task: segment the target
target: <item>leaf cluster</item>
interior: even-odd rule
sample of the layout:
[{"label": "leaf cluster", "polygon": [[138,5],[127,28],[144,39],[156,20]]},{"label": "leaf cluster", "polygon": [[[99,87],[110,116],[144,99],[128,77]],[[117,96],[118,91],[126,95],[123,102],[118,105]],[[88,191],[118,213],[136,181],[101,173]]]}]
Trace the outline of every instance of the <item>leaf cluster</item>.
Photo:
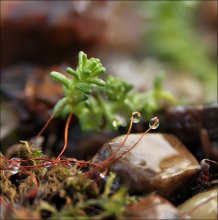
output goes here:
[{"label": "leaf cluster", "polygon": [[105,85],[104,81],[97,76],[105,72],[105,69],[100,62],[100,60],[95,58],[87,59],[87,55],[81,51],[79,54],[79,61],[77,69],[75,70],[71,68],[67,68],[66,72],[72,77],[67,77],[63,74],[55,71],[51,72],[51,77],[63,85],[64,93],[64,98],[58,101],[54,108],[54,112],[56,116],[60,114],[69,114],[70,112],[75,113],[77,105],[89,99],[93,91],[96,87],[100,87]]},{"label": "leaf cluster", "polygon": [[64,97],[58,101],[54,108],[54,112],[55,116],[66,116],[71,113],[77,116],[80,122],[82,129],[86,131],[89,130],[101,131],[103,129],[112,130],[116,130],[118,127],[126,124],[126,118],[128,118],[132,111],[140,111],[150,117],[151,114],[159,109],[159,100],[165,100],[171,102],[175,100],[172,95],[163,90],[161,77],[157,78],[154,84],[154,91],[147,93],[134,93],[130,90],[134,87],[130,84],[118,79],[113,76],[108,76],[105,81],[98,77],[106,71],[99,59],[94,58],[88,59],[86,54],[82,50],[79,54],[79,59],[78,66],[75,70],[71,68],[67,68],[66,72],[71,76],[68,77],[60,72],[51,72],[51,77],[63,85],[64,93]]}]

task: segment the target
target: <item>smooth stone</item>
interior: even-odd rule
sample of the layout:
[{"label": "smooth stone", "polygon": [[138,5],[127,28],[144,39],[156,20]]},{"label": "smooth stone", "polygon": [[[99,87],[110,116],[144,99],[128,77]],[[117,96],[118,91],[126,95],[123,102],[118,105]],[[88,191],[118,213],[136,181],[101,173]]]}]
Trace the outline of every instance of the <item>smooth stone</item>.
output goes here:
[{"label": "smooth stone", "polygon": [[178,210],[168,201],[162,197],[158,195],[151,195],[128,207],[124,213],[124,219],[180,219],[180,215]]},{"label": "smooth stone", "polygon": [[[166,196],[170,195],[183,186],[195,176],[197,175],[200,169],[199,163],[181,142],[174,136],[170,134],[164,134],[156,133],[154,134],[146,134],[142,139],[125,157],[120,159],[110,166],[110,170],[116,173],[121,181],[121,183],[126,183],[131,192],[138,193],[151,192],[156,191],[160,194]],[[113,139],[105,144],[98,152],[93,159],[94,162],[99,162],[104,160],[119,147],[125,137],[125,135]],[[122,148],[121,152],[125,151],[135,144],[142,134],[130,134],[126,142]],[[121,154],[118,152],[117,156]]]},{"label": "smooth stone", "polygon": [[167,116],[168,123],[168,127],[172,133],[173,132],[177,136],[183,141],[187,143],[195,144],[200,142],[200,133],[201,129],[206,129],[208,132],[209,137],[211,141],[218,141],[218,137],[217,135],[218,131],[218,127],[217,123],[218,117],[217,113],[218,111],[218,104],[216,103],[210,103],[212,104],[202,105],[179,106],[175,106],[168,109],[166,114]]},{"label": "smooth stone", "polygon": [[218,200],[217,202],[218,195],[218,191],[217,186],[212,188],[207,191],[199,193],[196,195],[192,197],[179,206],[178,207],[179,210],[184,213],[184,217],[191,219],[217,219],[218,215],[217,206],[218,208]]},{"label": "smooth stone", "polygon": [[166,113],[166,119],[168,127],[167,127],[169,131],[177,136],[182,141],[190,147],[197,157],[201,159],[206,158],[214,160],[218,157],[218,127],[217,123],[218,119],[218,103],[212,103],[210,104],[201,105],[179,106],[175,106],[168,109]]}]

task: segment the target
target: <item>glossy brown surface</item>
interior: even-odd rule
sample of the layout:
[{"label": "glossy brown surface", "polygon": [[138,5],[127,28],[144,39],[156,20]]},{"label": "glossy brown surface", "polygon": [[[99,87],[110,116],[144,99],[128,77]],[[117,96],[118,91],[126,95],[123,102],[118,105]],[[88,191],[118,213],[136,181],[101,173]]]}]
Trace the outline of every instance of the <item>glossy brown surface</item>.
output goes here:
[{"label": "glossy brown surface", "polygon": [[[186,148],[175,136],[167,134],[146,134],[131,152],[111,166],[111,170],[117,173],[123,183],[124,181],[130,187],[130,191],[137,192],[147,192],[156,191],[161,194],[167,196],[169,195],[184,185],[188,181],[197,174],[200,168],[199,164],[189,151]],[[106,143],[94,158],[94,161],[99,161],[103,160],[111,154],[121,143],[125,136],[120,136]],[[124,151],[130,148],[140,138],[141,134],[131,134],[122,149]]]},{"label": "glossy brown surface", "polygon": [[162,197],[158,195],[153,195],[145,198],[141,200],[137,203],[128,207],[125,213],[125,219],[179,219],[179,213],[178,211],[172,204]]},{"label": "glossy brown surface", "polygon": [[218,135],[217,137],[218,131],[217,121],[218,119],[218,107],[217,103],[213,103],[215,104],[207,105],[201,105],[185,106],[181,106],[173,107],[167,110],[167,116],[169,129],[179,137],[179,138],[187,143],[196,143],[200,142],[200,133],[202,129],[206,129],[208,132],[209,137],[211,141],[218,141]]},{"label": "glossy brown surface", "polygon": [[[218,157],[218,128],[217,124],[218,118],[218,107],[217,103],[207,105],[199,105],[181,106],[173,107],[167,110],[167,116],[168,128],[169,132],[175,134],[181,140],[185,143],[198,159],[208,158],[214,160]],[[202,152],[203,154],[199,153]]]},{"label": "glossy brown surface", "polygon": [[190,216],[192,220],[193,219],[217,219],[218,215],[218,210],[217,212],[218,207],[218,203],[217,201],[218,195],[218,191],[217,186],[216,186],[205,192],[202,192],[196,195],[189,199],[179,206],[178,205],[178,209],[182,212],[183,212],[184,216]]}]

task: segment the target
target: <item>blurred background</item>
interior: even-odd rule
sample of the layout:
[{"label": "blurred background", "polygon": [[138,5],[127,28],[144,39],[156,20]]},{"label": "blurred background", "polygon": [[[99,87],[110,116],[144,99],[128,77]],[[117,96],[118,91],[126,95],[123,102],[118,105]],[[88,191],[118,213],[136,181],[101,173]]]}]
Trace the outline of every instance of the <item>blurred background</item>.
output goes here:
[{"label": "blurred background", "polygon": [[[165,88],[175,95],[179,104],[201,104],[217,102],[217,1],[121,1],[35,1],[7,1],[1,0],[1,139],[3,144],[11,144],[19,138],[27,138],[36,135],[35,131],[40,128],[49,115],[53,106],[62,95],[62,89],[49,78],[50,71],[55,70],[64,72],[67,66],[76,67],[78,53],[81,49],[90,56],[99,57],[107,70],[107,74],[112,74],[135,85],[135,89],[139,91],[151,90],[155,76],[161,72],[166,73],[163,83]],[[51,143],[55,142],[55,122],[48,132]]]}]

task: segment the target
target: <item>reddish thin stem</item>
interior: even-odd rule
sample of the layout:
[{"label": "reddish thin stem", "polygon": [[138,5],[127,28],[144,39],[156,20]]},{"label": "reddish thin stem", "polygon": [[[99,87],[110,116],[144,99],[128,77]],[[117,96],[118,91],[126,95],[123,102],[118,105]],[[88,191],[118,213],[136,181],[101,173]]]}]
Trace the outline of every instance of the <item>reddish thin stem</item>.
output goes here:
[{"label": "reddish thin stem", "polygon": [[[123,147],[131,131],[133,122],[133,114],[130,118],[130,124],[126,135],[124,139],[120,145],[108,158],[103,161],[99,163],[98,167],[99,169],[97,170],[100,170],[104,168],[106,164],[108,164],[110,161],[111,159],[112,161],[118,151]],[[94,171],[95,172],[97,171],[94,167],[93,169],[87,172],[86,175],[87,176],[91,175],[90,174],[92,175]]]},{"label": "reddish thin stem", "polygon": [[108,159],[114,157],[117,152],[123,147],[131,131],[133,122],[133,116],[131,116],[130,120],[130,124],[126,135],[123,141],[117,149],[112,153]]},{"label": "reddish thin stem", "polygon": [[22,160],[23,159],[13,160],[4,160],[9,163],[18,162],[26,162],[34,160],[38,160],[49,161],[51,162],[53,160],[46,158],[30,158],[32,159],[28,159]]},{"label": "reddish thin stem", "polygon": [[49,118],[46,123],[36,136],[34,137],[32,141],[30,141],[30,147],[36,140],[36,138],[37,140],[40,135],[41,137],[41,135],[48,126],[54,117],[55,114],[53,112],[52,114]]},{"label": "reddish thin stem", "polygon": [[72,117],[72,113],[70,113],[67,120],[65,128],[64,137],[64,144],[63,148],[61,152],[55,160],[55,161],[59,160],[62,155],[66,149],[67,148],[68,140],[68,135],[69,125]]},{"label": "reddish thin stem", "polygon": [[[114,158],[114,156],[111,156],[115,154],[113,154],[107,158],[107,159],[101,162],[100,165],[101,167],[98,169],[96,170],[94,167],[92,170],[88,171],[86,175],[88,176],[91,175],[97,171],[99,171],[104,168],[105,168],[110,165],[114,163],[121,158],[128,154],[141,140],[145,135],[146,134],[152,129],[150,128],[146,130],[134,145],[130,148],[124,152],[119,156]],[[119,148],[120,150],[120,147]]]},{"label": "reddish thin stem", "polygon": [[124,152],[119,156],[112,161],[112,163],[116,162],[118,160],[122,157],[126,156],[134,147],[135,149],[135,147],[141,140],[145,135],[146,134],[152,129],[150,128],[146,130],[135,144],[130,148],[126,151]]},{"label": "reddish thin stem", "polygon": [[[45,158],[31,158],[33,159],[21,160],[7,160],[5,161],[10,163],[19,162],[27,162],[33,160],[39,160],[48,161],[52,164],[56,164],[60,163],[64,164],[64,163],[66,164],[70,162],[72,163],[79,164],[77,165],[84,167],[82,166],[92,165],[100,168],[104,168],[100,165],[95,163],[90,162],[92,161],[88,161],[76,160],[75,158],[71,158],[63,160],[58,160],[58,161]],[[48,166],[47,164],[37,164],[35,165],[30,165],[20,166],[18,167],[22,169],[27,168],[34,168]],[[11,170],[11,168],[9,167],[6,167],[3,169],[0,170]]]}]

